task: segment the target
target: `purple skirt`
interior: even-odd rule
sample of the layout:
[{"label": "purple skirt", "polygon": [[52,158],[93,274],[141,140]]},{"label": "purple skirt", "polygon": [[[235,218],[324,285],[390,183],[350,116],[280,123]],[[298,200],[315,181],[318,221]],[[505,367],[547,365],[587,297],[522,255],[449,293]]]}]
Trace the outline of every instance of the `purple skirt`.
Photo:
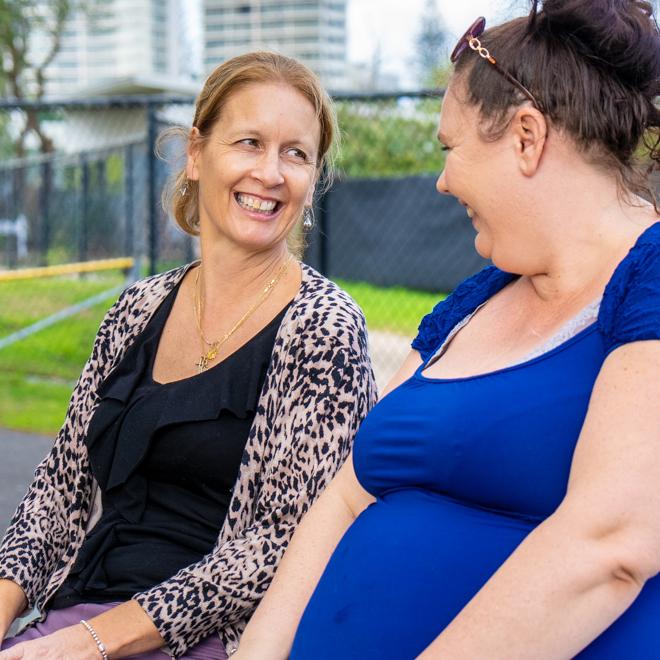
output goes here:
[{"label": "purple skirt", "polygon": [[[105,604],[82,604],[59,610],[51,611],[44,622],[38,623],[18,636],[5,639],[2,643],[1,650],[6,650],[22,642],[44,637],[61,629],[78,624],[83,619],[88,620],[114,607],[121,603],[107,603]],[[187,650],[180,660],[228,660],[228,655],[222,642],[218,636],[212,635]],[[161,650],[156,650],[131,656],[125,660],[165,660],[171,656]]]}]

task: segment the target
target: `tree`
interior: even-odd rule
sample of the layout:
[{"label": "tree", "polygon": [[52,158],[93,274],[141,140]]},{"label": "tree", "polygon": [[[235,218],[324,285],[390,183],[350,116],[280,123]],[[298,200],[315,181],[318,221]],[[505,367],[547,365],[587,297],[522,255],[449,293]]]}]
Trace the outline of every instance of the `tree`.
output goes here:
[{"label": "tree", "polygon": [[[23,100],[33,99],[40,100],[44,96],[47,69],[59,52],[66,22],[76,10],[88,11],[100,4],[104,0],[0,0],[0,92],[3,96]],[[42,132],[37,110],[27,110],[26,115],[26,124],[18,138],[15,146],[18,156],[24,155],[24,143],[27,135],[33,132],[38,136],[42,152],[50,152],[54,150],[53,141]],[[47,47],[43,56],[37,61],[29,49],[30,39],[37,36],[47,40]],[[29,87],[32,78],[35,85]]]},{"label": "tree", "polygon": [[338,118],[342,136],[341,154],[335,160],[338,175],[353,178],[401,177],[422,174],[438,174],[444,167],[444,156],[435,137],[441,105],[441,99],[426,99],[416,101],[403,107],[396,101],[364,102],[346,101],[338,103]]},{"label": "tree", "polygon": [[445,54],[446,29],[437,4],[437,0],[426,0],[426,4],[420,19],[419,28],[415,40],[415,64],[418,70],[419,81],[422,86],[428,86],[432,81],[436,70],[444,64]]}]

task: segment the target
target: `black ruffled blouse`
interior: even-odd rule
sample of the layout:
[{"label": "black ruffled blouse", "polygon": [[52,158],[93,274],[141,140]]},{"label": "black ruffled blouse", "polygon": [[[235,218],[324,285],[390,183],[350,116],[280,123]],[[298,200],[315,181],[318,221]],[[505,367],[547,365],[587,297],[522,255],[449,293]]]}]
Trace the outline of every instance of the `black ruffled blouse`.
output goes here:
[{"label": "black ruffled blouse", "polygon": [[144,330],[98,390],[100,402],[91,420],[86,439],[92,471],[102,491],[103,515],[86,537],[72,570],[50,605],[55,610],[85,602],[121,602],[170,578],[181,569],[195,563],[211,552],[223,524],[278,332],[286,308],[255,337],[216,366],[199,375],[166,384],[154,382],[152,372],[160,337],[177,293],[178,286],[165,299]]}]

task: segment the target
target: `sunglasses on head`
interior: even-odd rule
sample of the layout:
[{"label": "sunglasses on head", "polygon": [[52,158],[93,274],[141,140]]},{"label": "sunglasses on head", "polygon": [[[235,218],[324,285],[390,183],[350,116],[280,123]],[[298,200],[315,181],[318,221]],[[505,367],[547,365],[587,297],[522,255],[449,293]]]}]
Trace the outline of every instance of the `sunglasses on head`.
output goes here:
[{"label": "sunglasses on head", "polygon": [[526,98],[530,100],[536,109],[538,109],[538,105],[532,94],[519,82],[512,76],[504,70],[490,54],[488,50],[482,46],[478,38],[482,34],[485,29],[486,21],[484,17],[479,17],[468,29],[462,37],[458,41],[450,57],[451,62],[455,63],[465,51],[468,47],[475,51],[491,65],[494,69],[522,92]]}]

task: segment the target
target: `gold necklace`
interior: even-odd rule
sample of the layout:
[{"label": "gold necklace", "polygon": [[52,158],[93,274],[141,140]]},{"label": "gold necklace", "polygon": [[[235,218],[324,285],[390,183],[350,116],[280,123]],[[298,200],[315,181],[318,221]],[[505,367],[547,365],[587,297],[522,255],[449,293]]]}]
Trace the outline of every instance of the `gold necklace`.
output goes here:
[{"label": "gold necklace", "polygon": [[[196,322],[200,335],[202,353],[199,363],[197,363],[198,373],[202,373],[208,369],[208,364],[217,358],[219,348],[233,333],[239,329],[258,307],[262,304],[279,281],[283,275],[292,258],[290,253],[287,258],[275,276],[266,287],[257,300],[246,313],[230,331],[217,341],[209,341],[204,335],[201,325],[201,296],[198,292],[202,263],[197,271],[195,283],[193,290],[193,297],[194,313]],[[211,347],[206,353],[205,351],[205,343]]]}]

